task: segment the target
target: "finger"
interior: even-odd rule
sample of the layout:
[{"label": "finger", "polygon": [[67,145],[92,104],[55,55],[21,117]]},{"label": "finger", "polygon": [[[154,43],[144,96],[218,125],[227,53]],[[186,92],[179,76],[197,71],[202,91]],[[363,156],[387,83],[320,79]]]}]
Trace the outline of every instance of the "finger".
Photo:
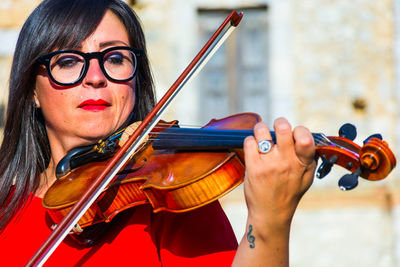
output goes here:
[{"label": "finger", "polygon": [[130,125],[125,129],[120,138],[119,145],[121,147],[125,144],[128,139],[131,134],[132,136],[132,134],[137,127],[136,125],[132,124]]},{"label": "finger", "polygon": [[279,149],[282,153],[286,154],[290,153],[293,149],[294,147],[294,143],[292,131],[291,126],[288,121],[284,118],[279,118],[275,120],[274,125],[275,132],[276,136],[276,143]]},{"label": "finger", "polygon": [[256,168],[260,161],[261,154],[258,147],[258,142],[262,140],[271,140],[271,135],[267,126],[264,122],[260,122],[255,125],[253,130],[254,134],[254,136],[248,136],[244,141],[244,153],[246,165],[246,169],[248,170],[252,170]]},{"label": "finger", "polygon": [[135,123],[130,125],[124,130],[124,134],[125,133],[129,135],[132,135],[135,130],[136,130],[138,126],[139,125]]},{"label": "finger", "polygon": [[[264,122],[259,122],[261,123],[257,123],[254,128],[254,136],[257,143],[257,149],[259,153],[258,144],[260,141],[267,140],[272,140],[271,134],[267,126]],[[261,155],[264,153],[260,153]]]},{"label": "finger", "polygon": [[306,128],[302,126],[298,126],[294,129],[293,134],[295,142],[295,148],[296,154],[302,164],[306,165],[310,165],[314,161],[315,149],[314,140],[310,131]]},{"label": "finger", "polygon": [[137,128],[140,125],[141,121],[138,121],[131,124],[127,127],[125,128],[123,133],[122,134],[118,143],[119,146],[122,147]]},{"label": "finger", "polygon": [[267,126],[264,122],[258,122],[254,127],[254,136],[257,142],[261,141],[262,140],[272,140],[270,132]]},{"label": "finger", "polygon": [[245,138],[243,146],[244,152],[245,163],[246,167],[246,171],[253,170],[258,164],[260,160],[260,154],[258,150],[258,147],[257,142],[254,136],[249,136]]}]

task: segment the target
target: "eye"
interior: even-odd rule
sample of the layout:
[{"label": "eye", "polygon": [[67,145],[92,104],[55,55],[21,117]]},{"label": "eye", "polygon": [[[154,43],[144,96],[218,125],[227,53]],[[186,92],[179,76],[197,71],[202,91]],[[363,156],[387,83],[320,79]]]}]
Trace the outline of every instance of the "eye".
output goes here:
[{"label": "eye", "polygon": [[122,64],[124,61],[124,55],[122,53],[115,51],[112,53],[110,53],[105,56],[105,60],[108,63],[118,65]]},{"label": "eye", "polygon": [[53,61],[52,65],[54,68],[55,64],[58,68],[63,69],[77,67],[75,66],[80,65],[83,63],[83,59],[76,55],[70,54],[66,55],[62,55],[62,53],[60,56],[54,57],[52,61]]}]

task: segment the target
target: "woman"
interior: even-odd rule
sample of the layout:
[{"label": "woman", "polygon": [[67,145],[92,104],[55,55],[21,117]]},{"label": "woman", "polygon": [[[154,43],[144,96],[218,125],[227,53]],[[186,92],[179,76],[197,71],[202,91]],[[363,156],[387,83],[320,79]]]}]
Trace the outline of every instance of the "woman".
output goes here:
[{"label": "woman", "polygon": [[[0,248],[4,265],[18,266],[25,264],[50,233],[51,222],[40,203],[44,193],[55,180],[55,168],[60,159],[72,148],[93,143],[111,134],[121,127],[144,118],[154,104],[154,97],[144,38],[138,19],[128,5],[119,0],[44,0],[32,13],[22,28],[16,49],[11,73],[9,99],[3,143],[0,150],[0,201],[1,205],[0,222]],[[219,204],[215,202],[193,211],[181,214],[161,213],[153,214],[149,206],[140,206],[124,212],[114,220],[92,247],[85,247],[66,239],[47,261],[48,265],[103,265],[107,264],[149,266],[201,266],[207,265],[236,266],[288,266],[288,244],[291,219],[301,197],[311,184],[315,167],[313,139],[309,131],[303,127],[297,127],[293,131],[287,121],[281,118],[274,122],[277,142],[270,151],[260,152],[258,145],[259,141],[272,139],[265,123],[258,123],[254,128],[255,136],[246,138],[244,145],[246,166],[245,179],[245,193],[248,210],[246,233],[238,246],[228,221]],[[17,248],[19,257],[12,256]]]}]

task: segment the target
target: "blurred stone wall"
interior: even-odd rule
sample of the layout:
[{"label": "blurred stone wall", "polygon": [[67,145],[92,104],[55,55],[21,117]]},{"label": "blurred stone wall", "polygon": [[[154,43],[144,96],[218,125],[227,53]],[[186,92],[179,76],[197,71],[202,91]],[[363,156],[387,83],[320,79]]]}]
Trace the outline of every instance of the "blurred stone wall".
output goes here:
[{"label": "blurred stone wall", "polygon": [[[271,118],[286,116],[294,125],[304,124],[314,132],[322,132],[328,135],[337,135],[338,128],[345,122],[356,124],[358,131],[357,143],[361,145],[363,140],[371,134],[380,132],[388,142],[397,156],[400,147],[399,114],[400,93],[398,72],[399,66],[398,56],[399,0],[269,0],[136,0],[130,2],[141,18],[147,38],[149,52],[159,98],[166,91],[202,45],[198,33],[198,8],[238,8],[263,4],[268,6],[269,57],[265,59],[270,65],[270,100]],[[399,173],[396,168],[383,182],[370,182],[361,180],[358,188],[350,192],[338,191],[337,180],[347,172],[337,167],[323,180],[316,180],[301,202],[294,219],[291,240],[291,267],[328,266],[374,266],[384,267],[400,266],[400,244]],[[19,29],[26,17],[39,1],[17,0],[1,0],[0,7],[0,97],[5,102],[12,53]],[[200,124],[197,114],[203,110],[197,95],[202,86],[194,80],[182,93],[168,112],[167,119],[178,119],[186,124]],[[239,239],[244,232],[246,210],[241,186],[221,200]],[[273,119],[266,121],[271,125]]]},{"label": "blurred stone wall", "polygon": [[[20,28],[29,14],[40,1],[38,0],[1,0],[0,3],[0,129],[3,125],[3,118],[6,106],[6,103],[8,95],[8,88],[12,57]],[[0,135],[2,138],[2,132]]]},{"label": "blurred stone wall", "polygon": [[358,126],[359,136],[364,137],[379,131],[392,145],[398,145],[396,141],[397,135],[395,122],[398,115],[395,75],[394,38],[395,29],[393,4],[392,0],[374,1],[365,0],[353,1],[324,1],[309,1],[294,1],[293,9],[295,14],[301,14],[293,17],[293,58],[295,66],[296,109],[301,111],[298,115],[300,121],[314,130],[320,129],[327,133],[334,133],[337,126],[333,124],[332,120],[342,122],[351,122]]},{"label": "blurred stone wall", "polygon": [[[163,88],[169,85],[191,58],[201,44],[196,43],[196,27],[202,22],[197,20],[195,10],[199,8],[238,8],[249,5],[268,4],[270,58],[265,58],[270,62],[271,80],[271,98],[269,104],[272,108],[272,117],[285,116],[294,124],[304,124],[314,132],[320,132],[336,136],[340,125],[349,122],[357,126],[358,136],[355,141],[359,144],[371,134],[381,133],[397,155],[399,134],[397,123],[399,117],[395,53],[395,36],[396,28],[394,2],[390,0],[376,1],[370,0],[348,1],[343,0],[327,1],[308,0],[258,1],[171,1],[137,1],[145,7],[138,12],[150,32],[150,57],[153,51],[158,55],[166,53],[166,55],[153,57],[153,66],[158,85]],[[363,180],[355,191],[343,192],[338,189],[337,180],[347,172],[337,167],[323,180],[317,180],[302,201],[294,218],[291,242],[291,266],[400,266],[398,229],[400,229],[398,206],[399,201],[398,170],[394,170],[387,179],[381,182],[367,182]],[[244,233],[246,211],[242,191],[240,187],[221,200],[239,239]],[[195,104],[190,100],[196,98],[185,92],[169,115],[184,121],[190,121],[191,117],[180,114],[196,114]],[[196,84],[184,90],[202,90]]]}]

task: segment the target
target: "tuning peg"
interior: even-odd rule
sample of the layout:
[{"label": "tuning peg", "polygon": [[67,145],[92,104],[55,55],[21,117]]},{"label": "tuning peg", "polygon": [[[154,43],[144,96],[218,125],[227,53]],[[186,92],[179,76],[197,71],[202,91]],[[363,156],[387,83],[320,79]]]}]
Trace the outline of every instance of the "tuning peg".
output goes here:
[{"label": "tuning peg", "polygon": [[368,140],[372,138],[376,138],[382,140],[383,140],[383,138],[381,134],[375,134],[371,135],[363,141],[364,146],[368,141]]},{"label": "tuning peg", "polygon": [[343,125],[342,125],[339,130],[339,136],[350,140],[352,141],[356,138],[357,134],[356,128],[353,124],[347,123]]},{"label": "tuning peg", "polygon": [[358,177],[361,173],[361,169],[359,167],[354,173],[345,175],[338,181],[338,185],[341,190],[345,191],[353,189],[358,185]]},{"label": "tuning peg", "polygon": [[330,159],[326,159],[326,157],[324,157],[322,158],[322,162],[317,171],[316,176],[317,178],[321,179],[323,178],[330,172],[333,165],[338,159],[339,158],[335,155],[333,155]]}]

